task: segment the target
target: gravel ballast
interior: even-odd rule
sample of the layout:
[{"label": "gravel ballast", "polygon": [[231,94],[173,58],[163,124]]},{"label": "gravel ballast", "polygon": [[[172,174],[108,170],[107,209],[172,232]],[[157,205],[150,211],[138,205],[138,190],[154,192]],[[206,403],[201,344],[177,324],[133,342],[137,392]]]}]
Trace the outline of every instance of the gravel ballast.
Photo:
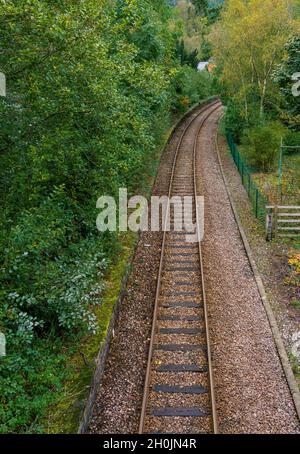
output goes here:
[{"label": "gravel ballast", "polygon": [[[220,433],[228,434],[257,433],[300,433],[299,423],[289,388],[286,381],[269,324],[251,267],[244,248],[223,181],[215,148],[215,134],[222,109],[218,109],[205,123],[199,137],[197,158],[198,194],[205,196],[205,237],[202,245],[213,360],[217,408]],[[140,237],[127,290],[127,295],[122,303],[102,383],[98,393],[90,426],[90,433],[116,434],[137,433],[138,429],[150,338],[153,309],[159,264],[162,233],[143,232]],[[165,151],[152,195],[167,195],[172,163],[177,143],[184,124],[177,129]],[[181,432],[181,418],[168,417],[160,418],[153,416],[148,422],[149,427],[155,427],[164,432]],[[166,359],[173,364],[182,364],[179,352],[168,352],[163,354],[159,350],[154,353],[153,360],[159,364]],[[188,363],[206,367],[204,354],[190,351],[186,358]],[[195,418],[186,418],[186,425],[192,432],[197,425],[200,431],[209,431],[209,417],[206,428],[201,417],[198,426]],[[191,280],[199,278],[191,272],[189,277],[176,277],[186,291]],[[192,316],[198,314],[194,308],[179,308],[175,309],[177,315]],[[193,384],[194,375],[184,371],[181,384],[188,386]],[[204,404],[203,396],[198,395],[194,398],[189,398],[192,404]],[[186,250],[181,250],[177,260],[191,260],[186,255]],[[193,325],[181,324],[177,326],[203,328],[201,320]],[[171,398],[175,407],[182,400],[180,394]],[[171,314],[172,310],[166,306],[161,312],[162,316]],[[175,283],[170,278],[166,290],[171,291]],[[178,342],[188,340],[189,336],[184,334],[178,337]],[[168,340],[168,334],[160,334],[161,343]],[[171,328],[171,324],[163,322],[161,328]],[[164,384],[164,373],[160,373],[159,380]]]}]

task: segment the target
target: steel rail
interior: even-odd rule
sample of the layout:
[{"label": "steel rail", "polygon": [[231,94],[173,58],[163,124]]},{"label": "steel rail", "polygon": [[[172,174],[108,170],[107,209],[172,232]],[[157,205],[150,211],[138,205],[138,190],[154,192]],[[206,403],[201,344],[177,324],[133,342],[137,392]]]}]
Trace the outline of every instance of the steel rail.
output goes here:
[{"label": "steel rail", "polygon": [[[201,285],[203,304],[204,308],[205,328],[205,332],[207,348],[207,355],[209,375],[210,397],[212,413],[213,433],[218,435],[218,423],[216,405],[212,362],[209,331],[208,316],[207,301],[206,297],[205,284],[203,262],[203,256],[202,251],[201,240],[202,239],[198,238],[198,242],[199,258],[201,274]],[[196,210],[196,216],[197,228],[198,232],[200,231],[198,223],[199,223],[199,217],[197,199],[197,177],[196,173],[197,169],[196,162],[197,149],[198,141],[204,122],[202,122],[199,127],[195,137],[193,152],[193,165],[194,191]],[[211,114],[204,120],[204,121],[209,118]],[[214,109],[212,113],[215,111]]]},{"label": "steel rail", "polygon": [[[151,372],[151,366],[153,354],[154,341],[156,332],[157,319],[161,286],[161,280],[163,269],[165,251],[166,235],[166,227],[164,228],[161,252],[154,308],[151,334],[148,357],[141,412],[139,428],[139,434],[144,433],[144,425],[146,416],[148,401]],[[181,134],[177,145],[173,162],[169,186],[168,197],[170,201],[176,165],[178,156],[184,137],[191,126],[201,115],[214,106],[217,105],[213,110],[209,111],[208,115],[202,120],[195,136],[193,154],[193,175],[194,183],[195,203],[197,194],[196,179],[196,150],[199,135],[204,123],[221,105],[220,99],[204,106],[196,116],[191,119]],[[212,410],[213,428],[214,433],[217,433],[218,429],[215,400],[215,395],[213,387],[213,373],[211,361],[210,342],[208,327],[208,318],[204,282],[201,244],[199,240],[199,255],[201,275],[202,290],[205,319],[205,331],[207,346],[207,353],[209,366],[210,398]],[[165,218],[165,227],[169,216],[170,204],[168,204],[167,211]],[[196,207],[196,221],[198,226],[198,218],[199,214]]]}]

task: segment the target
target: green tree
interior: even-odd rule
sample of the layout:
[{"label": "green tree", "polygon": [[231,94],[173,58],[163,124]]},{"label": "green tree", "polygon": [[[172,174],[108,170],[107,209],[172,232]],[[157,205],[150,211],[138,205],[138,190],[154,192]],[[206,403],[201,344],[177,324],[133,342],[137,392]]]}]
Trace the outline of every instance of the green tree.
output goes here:
[{"label": "green tree", "polygon": [[195,5],[196,13],[201,16],[206,16],[208,12],[208,0],[192,0],[192,3]]},{"label": "green tree", "polygon": [[282,137],[286,134],[286,130],[281,123],[277,121],[278,122],[271,122],[268,124],[262,125],[258,125],[250,129],[246,129],[242,138],[242,144],[243,144],[248,163],[253,166],[264,172],[268,172],[274,169],[274,164],[277,157],[278,159],[278,151]]},{"label": "green tree", "polygon": [[258,0],[229,0],[225,5],[220,20],[216,24],[210,38],[217,63],[222,69],[224,83],[227,87],[231,95],[239,101],[243,101],[245,118],[249,119],[251,106],[258,110],[260,118],[264,116],[266,101],[273,101],[277,91],[272,79],[272,72],[282,57],[284,45],[290,34],[295,28],[292,8],[294,0],[266,0],[262,2]]},{"label": "green tree", "polygon": [[197,58],[198,54],[198,50],[196,48],[194,51],[190,52],[186,50],[185,44],[183,39],[181,39],[181,40],[177,42],[177,44],[176,48],[177,54],[180,60],[180,64],[183,65],[188,65],[195,69],[197,68],[198,64],[199,58]]},{"label": "green tree", "polygon": [[[274,81],[279,85],[284,101],[282,108],[282,112],[281,116],[282,120],[295,130],[300,131],[300,91],[296,86],[296,81],[300,79],[300,36],[293,36],[288,42],[285,47],[285,54],[282,61],[274,71]],[[293,95],[293,88],[294,87],[295,92]]]},{"label": "green tree", "polygon": [[[95,319],[95,306],[100,306],[104,275],[110,260],[116,256],[120,246],[117,235],[100,234],[96,228],[96,201],[102,194],[117,195],[119,187],[127,187],[130,193],[139,189],[142,181],[147,179],[157,147],[161,145],[177,100],[185,99],[188,92],[187,106],[207,94],[207,84],[198,84],[198,73],[186,65],[182,67],[176,57],[176,41],[181,33],[172,27],[174,10],[163,0],[20,0],[0,0],[0,71],[7,75],[8,97],[0,99],[1,126],[0,131],[0,326],[7,338],[10,354],[0,360],[0,432],[43,432],[41,420],[59,393],[68,370],[63,350],[79,344],[83,335],[92,334],[98,329]],[[191,93],[191,81],[196,92]]]},{"label": "green tree", "polygon": [[183,38],[186,50],[190,53],[194,52],[195,49],[198,50],[199,57],[201,54],[203,45],[204,37],[207,32],[207,19],[205,16],[201,16],[196,13],[196,9],[194,4],[189,0],[182,0],[178,2],[176,10],[180,18],[181,25]]}]

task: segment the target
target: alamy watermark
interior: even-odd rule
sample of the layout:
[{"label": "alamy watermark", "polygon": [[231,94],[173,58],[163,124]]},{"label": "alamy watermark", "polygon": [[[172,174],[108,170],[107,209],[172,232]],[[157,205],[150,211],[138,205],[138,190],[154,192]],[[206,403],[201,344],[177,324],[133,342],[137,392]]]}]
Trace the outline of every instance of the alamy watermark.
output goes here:
[{"label": "alamy watermark", "polygon": [[96,223],[99,231],[103,232],[107,231],[114,232],[118,231],[125,232],[129,230],[134,232],[145,231],[160,232],[179,232],[186,233],[185,240],[189,243],[193,243],[201,241],[204,235],[204,197],[199,197],[195,198],[191,196],[175,196],[171,198],[164,196],[160,197],[156,196],[151,197],[150,204],[146,198],[142,196],[137,196],[131,197],[128,201],[128,193],[126,187],[119,189],[119,197],[117,202],[113,197],[105,196],[99,198],[96,205],[101,211],[97,217]]},{"label": "alamy watermark", "polygon": [[0,96],[5,97],[6,95],[6,78],[4,73],[0,72]]},{"label": "alamy watermark", "polygon": [[5,335],[1,332],[0,333],[0,357],[2,356],[6,356],[6,339]]},{"label": "alamy watermark", "polygon": [[295,84],[293,84],[292,89],[292,93],[294,97],[296,97],[300,96],[300,72],[297,72],[292,75],[292,80],[295,81]]}]

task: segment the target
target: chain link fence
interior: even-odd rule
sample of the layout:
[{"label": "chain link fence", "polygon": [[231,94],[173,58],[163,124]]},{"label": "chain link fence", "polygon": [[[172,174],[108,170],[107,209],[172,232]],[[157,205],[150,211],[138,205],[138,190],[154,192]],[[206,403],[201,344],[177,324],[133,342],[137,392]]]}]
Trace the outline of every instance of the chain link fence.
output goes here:
[{"label": "chain link fence", "polygon": [[242,182],[248,194],[256,218],[265,224],[267,213],[266,207],[269,203],[268,199],[263,195],[254,181],[252,177],[252,173],[248,166],[245,163],[235,143],[231,134],[227,132],[226,136],[227,140],[230,150],[231,154],[241,176]]}]

